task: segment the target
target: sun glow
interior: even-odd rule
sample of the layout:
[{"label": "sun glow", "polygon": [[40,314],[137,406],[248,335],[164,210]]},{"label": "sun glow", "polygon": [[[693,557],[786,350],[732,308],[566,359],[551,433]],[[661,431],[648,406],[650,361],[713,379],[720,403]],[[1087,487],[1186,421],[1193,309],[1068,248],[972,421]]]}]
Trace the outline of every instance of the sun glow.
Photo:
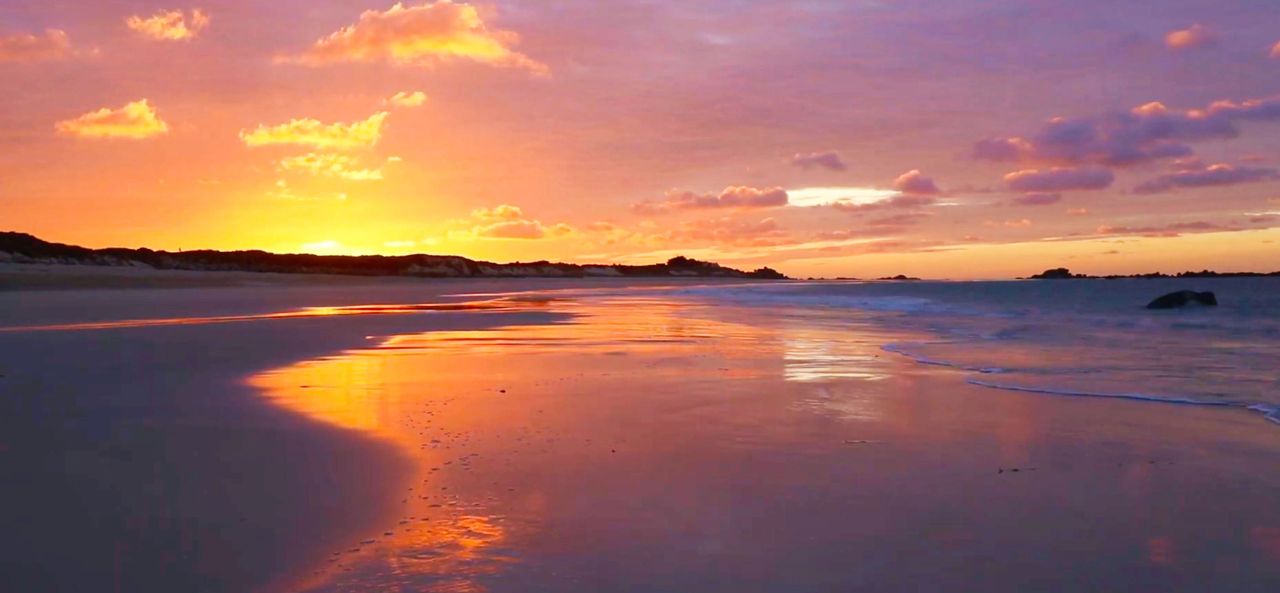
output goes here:
[{"label": "sun glow", "polygon": [[790,204],[794,206],[807,207],[828,205],[838,203],[845,203],[855,205],[862,205],[875,203],[900,194],[895,190],[866,187],[807,187],[787,190]]}]

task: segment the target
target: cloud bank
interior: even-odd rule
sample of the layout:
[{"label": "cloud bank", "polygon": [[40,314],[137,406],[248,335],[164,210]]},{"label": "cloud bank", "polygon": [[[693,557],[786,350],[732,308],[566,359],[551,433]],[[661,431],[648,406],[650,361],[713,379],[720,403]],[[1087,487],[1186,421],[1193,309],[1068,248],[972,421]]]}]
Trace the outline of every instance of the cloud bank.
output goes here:
[{"label": "cloud bank", "polygon": [[1239,136],[1238,122],[1280,120],[1280,96],[1239,102],[1217,101],[1204,108],[1181,111],[1173,110],[1158,102],[1147,103],[1126,112],[1084,117],[1050,119],[1036,134],[1029,137],[998,137],[981,140],[973,146],[974,158],[991,161],[1057,165],[1100,165],[1112,167],[1127,167],[1165,159],[1183,158],[1194,154],[1188,143],[1203,141],[1231,139]]},{"label": "cloud bank", "polygon": [[1187,188],[1225,186],[1273,180],[1280,178],[1276,169],[1255,167],[1241,167],[1219,163],[1199,169],[1182,170],[1163,175],[1143,183],[1134,189],[1135,193],[1143,194],[1164,193],[1180,188]]}]

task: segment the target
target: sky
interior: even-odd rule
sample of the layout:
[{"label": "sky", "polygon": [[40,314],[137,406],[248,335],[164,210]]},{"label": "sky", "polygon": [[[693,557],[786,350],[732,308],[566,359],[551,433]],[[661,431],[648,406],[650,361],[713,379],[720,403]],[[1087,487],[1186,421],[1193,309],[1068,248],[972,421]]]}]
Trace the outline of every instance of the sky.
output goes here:
[{"label": "sky", "polygon": [[213,248],[344,254],[450,253],[487,260],[652,263],[680,254],[746,268],[769,265],[793,276],[980,278],[1013,277],[1061,266],[1088,273],[1280,269],[1280,11],[1273,0],[805,0],[801,1],[709,0],[368,1],[230,0],[187,5],[119,0],[9,0],[0,9],[0,228],[90,247]]}]

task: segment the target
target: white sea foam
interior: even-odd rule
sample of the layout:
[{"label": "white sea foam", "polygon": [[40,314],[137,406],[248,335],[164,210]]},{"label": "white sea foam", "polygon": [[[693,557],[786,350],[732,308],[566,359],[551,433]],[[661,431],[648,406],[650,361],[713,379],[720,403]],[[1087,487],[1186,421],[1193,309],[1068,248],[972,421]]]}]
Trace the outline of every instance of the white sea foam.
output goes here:
[{"label": "white sea foam", "polygon": [[862,296],[803,291],[797,289],[810,285],[787,285],[778,290],[771,286],[729,287],[706,287],[682,290],[676,293],[689,296],[709,297],[743,306],[781,306],[814,307],[859,310],[875,312],[918,313],[929,312],[938,313],[947,311],[948,307],[932,299],[912,296]]},{"label": "white sea foam", "polygon": [[947,367],[984,374],[1000,374],[1009,372],[1009,369],[1001,367],[979,367],[964,365],[959,363],[933,358],[916,353],[910,349],[914,346],[919,348],[920,344],[896,344],[892,343],[880,346],[882,350],[904,356],[922,364]]},{"label": "white sea foam", "polygon": [[1240,406],[1241,404],[1225,401],[1205,401],[1181,396],[1138,393],[1097,392],[1067,389],[1036,387],[996,383],[970,378],[965,381],[973,385],[1000,390],[1068,396],[1134,400],[1187,405],[1210,406]]},{"label": "white sea foam", "polygon": [[1276,424],[1280,424],[1280,406],[1278,406],[1267,404],[1255,404],[1248,406],[1248,409],[1254,411],[1262,413],[1266,419]]}]

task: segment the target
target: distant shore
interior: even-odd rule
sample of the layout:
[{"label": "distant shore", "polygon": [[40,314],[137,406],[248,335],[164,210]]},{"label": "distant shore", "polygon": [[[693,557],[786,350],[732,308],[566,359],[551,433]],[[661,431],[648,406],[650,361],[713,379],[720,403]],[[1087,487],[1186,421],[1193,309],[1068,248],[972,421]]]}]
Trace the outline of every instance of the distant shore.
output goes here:
[{"label": "distant shore", "polygon": [[232,288],[239,287],[303,287],[420,286],[426,281],[431,282],[465,283],[469,286],[477,281],[494,283],[494,290],[511,291],[511,281],[527,282],[537,286],[554,286],[561,285],[585,286],[596,285],[607,286],[711,282],[715,283],[757,281],[751,278],[690,276],[614,277],[431,278],[404,276],[381,276],[230,271],[174,270],[135,267],[87,265],[0,263],[0,291],[130,289]]},{"label": "distant shore", "polygon": [[1280,271],[1266,272],[1219,272],[1211,270],[1187,271],[1171,274],[1156,272],[1138,274],[1116,275],[1104,275],[1100,276],[1072,273],[1068,268],[1055,268],[1021,279],[1032,280],[1083,280],[1102,279],[1106,280],[1123,279],[1157,279],[1180,278],[1239,278],[1262,277],[1280,277]]},{"label": "distant shore", "polygon": [[498,263],[475,260],[459,256],[419,254],[390,256],[378,255],[321,255],[302,253],[272,253],[259,250],[235,251],[202,250],[170,252],[145,248],[111,248],[95,249],[46,241],[26,233],[0,231],[0,263],[71,265],[168,270],[269,273],[431,278],[492,278],[496,277],[569,278],[596,277],[696,277],[749,278],[769,280],[786,279],[784,275],[766,266],[749,272],[681,256],[672,257],[663,263],[645,265],[556,263],[544,260],[528,262]]}]

